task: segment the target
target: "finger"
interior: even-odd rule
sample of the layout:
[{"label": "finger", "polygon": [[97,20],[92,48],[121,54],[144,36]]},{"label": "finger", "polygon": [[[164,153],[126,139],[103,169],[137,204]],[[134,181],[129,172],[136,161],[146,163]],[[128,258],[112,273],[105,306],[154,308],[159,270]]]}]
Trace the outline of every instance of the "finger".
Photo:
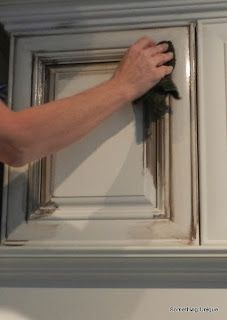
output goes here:
[{"label": "finger", "polygon": [[158,72],[160,77],[162,78],[171,73],[172,73],[173,69],[173,67],[171,66],[163,66],[165,65],[158,67]]},{"label": "finger", "polygon": [[156,44],[151,38],[147,37],[143,37],[141,38],[137,41],[135,42],[133,46],[137,48],[139,50],[144,49],[150,47],[154,47]]},{"label": "finger", "polygon": [[147,50],[149,55],[152,56],[154,56],[161,53],[166,52],[168,48],[168,44],[167,43],[163,43],[163,44],[156,45],[148,48],[145,50]]},{"label": "finger", "polygon": [[167,52],[169,53],[163,53],[159,54],[154,57],[153,58],[153,62],[155,66],[160,66],[165,63],[173,59],[173,53],[171,52]]}]

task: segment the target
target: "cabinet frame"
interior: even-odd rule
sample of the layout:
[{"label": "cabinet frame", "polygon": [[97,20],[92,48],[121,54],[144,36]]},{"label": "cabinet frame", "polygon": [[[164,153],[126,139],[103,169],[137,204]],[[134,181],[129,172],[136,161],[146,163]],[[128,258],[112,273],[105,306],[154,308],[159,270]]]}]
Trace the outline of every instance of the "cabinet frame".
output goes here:
[{"label": "cabinet frame", "polygon": [[227,34],[227,18],[223,19],[215,19],[211,20],[205,19],[198,22],[198,90],[198,95],[199,111],[198,115],[199,129],[199,148],[200,152],[199,159],[200,200],[201,214],[201,242],[204,247],[209,246],[217,248],[226,247],[227,241],[226,233],[227,229],[226,224],[226,186],[227,167],[226,164],[227,155],[226,148],[226,103],[226,92],[227,88],[226,84]]}]

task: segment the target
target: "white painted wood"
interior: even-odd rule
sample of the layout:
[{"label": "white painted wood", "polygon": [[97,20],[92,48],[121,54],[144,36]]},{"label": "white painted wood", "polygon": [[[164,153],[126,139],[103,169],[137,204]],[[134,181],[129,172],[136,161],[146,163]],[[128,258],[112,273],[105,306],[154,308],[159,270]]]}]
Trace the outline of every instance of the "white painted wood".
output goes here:
[{"label": "white painted wood", "polygon": [[227,88],[226,79],[227,70],[226,66],[227,60],[227,21],[207,21],[199,23],[199,45],[198,49],[199,57],[199,135],[200,161],[200,185],[201,221],[202,245],[221,245],[226,246],[227,242],[227,220],[226,216],[227,208],[226,198],[227,182],[227,137],[226,133],[227,119],[226,113],[227,107],[226,92]]},{"label": "white painted wood", "polygon": [[[113,115],[91,132],[88,136],[72,146],[56,154],[53,160],[53,197],[103,197],[107,198],[119,196],[135,196],[144,195],[144,174],[142,157],[143,153],[143,143],[137,143],[135,138],[137,133],[141,142],[142,138],[142,118],[136,121],[131,103],[121,111]],[[60,71],[57,75],[55,81],[55,99],[61,98],[78,93],[86,89],[96,85],[110,78],[117,65],[115,64],[100,63],[84,66],[76,66],[70,70]],[[151,198],[144,199],[144,201],[152,202],[155,207],[156,196],[154,186],[150,185],[151,193],[146,196]]]},{"label": "white painted wood", "polygon": [[[63,55],[66,63],[71,61],[68,55],[60,52],[63,46],[66,52],[81,50],[87,50],[91,53],[109,47],[124,50],[141,36],[146,35],[151,36],[157,41],[168,39],[172,40],[176,48],[177,64],[174,74],[174,79],[179,89],[182,99],[178,101],[171,101],[173,110],[170,126],[171,147],[170,151],[171,171],[170,179],[171,201],[171,216],[169,221],[157,219],[153,222],[148,220],[149,208],[146,204],[143,208],[137,194],[144,197],[143,185],[141,173],[142,165],[142,147],[135,144],[134,129],[126,126],[123,136],[117,137],[118,141],[115,145],[130,142],[134,149],[135,155],[131,164],[135,171],[132,181],[140,181],[140,185],[130,187],[135,189],[129,189],[124,176],[116,191],[111,196],[125,196],[127,201],[127,197],[132,196],[133,206],[128,201],[128,207],[122,206],[121,201],[108,212],[105,207],[99,213],[100,207],[81,209],[81,205],[77,208],[78,203],[71,201],[69,207],[63,199],[67,196],[84,196],[87,188],[70,191],[76,180],[81,180],[91,164],[79,174],[73,170],[71,181],[66,181],[61,190],[55,188],[56,195],[51,199],[60,204],[55,214],[44,216],[41,222],[34,220],[26,224],[21,224],[26,214],[27,199],[28,167],[15,168],[10,171],[10,188],[8,200],[8,232],[11,240],[31,240],[34,235],[34,241],[53,242],[62,241],[71,245],[71,241],[80,241],[99,246],[102,242],[112,246],[125,246],[138,245],[158,245],[162,246],[191,244],[191,230],[196,228],[197,220],[192,218],[197,216],[197,212],[193,212],[191,199],[196,182],[191,177],[191,159],[195,159],[195,152],[192,148],[191,133],[192,128],[190,121],[192,104],[190,106],[190,79],[189,30],[187,26],[182,28],[152,29],[81,35],[80,34],[56,36],[22,37],[17,39],[14,62],[16,70],[13,85],[13,109],[19,110],[30,103],[31,95],[32,56],[36,53],[44,59]],[[59,97],[75,92],[74,74],[72,70],[57,76],[56,87],[56,93]],[[73,168],[73,163],[70,159],[76,156],[77,147],[63,152],[57,161],[55,178],[61,178],[63,165],[66,160]],[[90,195],[105,197],[105,192],[109,188],[108,183],[103,190],[103,185],[99,186],[98,193],[94,194],[95,186],[90,189]],[[127,106],[119,119],[123,117],[132,123],[132,114]],[[125,165],[122,153],[118,167]],[[111,152],[109,147],[101,153],[106,156]],[[78,221],[82,216],[85,210],[86,215],[82,220],[89,219],[88,221]],[[73,212],[78,211],[79,216],[73,218]],[[88,86],[95,83],[91,76]],[[149,218],[155,217],[151,209]],[[137,207],[130,211],[138,200]],[[104,78],[95,78],[96,82]],[[86,180],[89,184],[89,174]],[[101,56],[98,61],[103,62]],[[83,85],[79,90],[84,89]],[[66,168],[70,167],[67,163]],[[120,216],[123,211],[122,219]],[[101,221],[104,216],[105,220]]]},{"label": "white painted wood", "polygon": [[153,26],[185,25],[185,23],[196,22],[197,19],[223,17],[227,17],[227,5],[226,0],[221,0],[217,1],[211,0],[200,0],[199,2],[195,0],[165,0],[160,1],[154,0],[139,2],[134,0],[128,1],[96,0],[63,1],[59,0],[43,1],[32,1],[24,0],[12,1],[2,0],[0,4],[0,20],[5,26],[6,30],[13,34],[50,33],[60,33],[64,34],[66,31],[70,32],[115,30],[136,29]]},{"label": "white painted wood", "polygon": [[69,250],[65,247],[59,248],[55,247],[37,250],[37,248],[7,247],[9,248],[1,248],[0,279],[1,287],[33,287],[48,288],[52,287],[56,288],[69,287],[74,288],[78,287],[83,288],[137,288],[225,288],[227,284],[226,271],[227,265],[226,250],[222,250],[217,254],[217,250],[196,248],[173,249],[164,250],[156,249],[149,253],[144,250],[133,250],[122,253],[110,252],[108,249],[101,254],[95,251],[90,250],[89,254],[84,255],[78,248],[77,255],[75,250]]},{"label": "white painted wood", "polygon": [[31,221],[28,224],[24,223],[14,230],[9,237],[10,241],[16,240],[17,241],[26,240],[25,246],[44,244],[47,243],[50,245],[59,244],[63,244],[70,247],[73,246],[89,248],[90,247],[98,248],[107,247],[115,247],[124,250],[131,247],[140,246],[147,248],[154,246],[165,246],[167,247],[177,245],[182,246],[192,244],[190,239],[188,239],[188,235],[183,232],[181,226],[166,219],[155,220],[147,219],[113,219],[82,220],[72,221],[68,220],[64,221],[62,214],[61,221],[52,219],[47,221],[43,220]]},{"label": "white painted wood", "polygon": [[[143,149],[142,136],[143,132],[142,115],[142,110],[140,110],[140,117],[135,118],[135,112],[130,104],[122,110],[114,114],[88,135],[77,143],[59,152],[53,157],[52,186],[53,201],[60,206],[59,210],[67,210],[67,207],[63,208],[60,204],[65,205],[61,198],[67,197],[71,204],[71,211],[93,211],[90,207],[82,208],[78,208],[77,200],[83,200],[84,204],[91,202],[98,205],[93,209],[94,213],[102,211],[104,213],[109,210],[114,201],[119,206],[113,210],[119,213],[125,210],[128,204],[128,214],[133,205],[137,205],[136,197],[141,204],[140,210],[142,216],[144,211],[157,207],[156,200],[156,192],[152,176],[148,169],[143,165]],[[101,63],[95,64],[83,66],[78,65],[73,68],[55,71],[56,75],[54,80],[55,94],[55,99],[78,93],[84,90],[110,78],[113,72],[116,67],[116,63]],[[100,203],[104,205],[100,209],[97,207]]]}]

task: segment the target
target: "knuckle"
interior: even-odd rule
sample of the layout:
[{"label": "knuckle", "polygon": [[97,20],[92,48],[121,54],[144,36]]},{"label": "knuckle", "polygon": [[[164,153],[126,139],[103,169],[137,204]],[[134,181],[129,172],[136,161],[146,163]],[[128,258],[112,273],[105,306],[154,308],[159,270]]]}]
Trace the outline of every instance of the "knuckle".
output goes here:
[{"label": "knuckle", "polygon": [[143,41],[145,40],[146,40],[146,41],[151,39],[147,36],[144,36],[139,39]]},{"label": "knuckle", "polygon": [[161,64],[166,61],[166,57],[165,54],[159,54],[157,58],[158,63],[160,64],[161,62]]},{"label": "knuckle", "polygon": [[161,53],[161,52],[158,46],[153,46],[155,47],[151,47],[150,51],[151,50],[152,57],[153,56],[155,56]]},{"label": "knuckle", "polygon": [[147,45],[151,44],[149,45],[155,45],[155,41],[148,36],[142,36],[142,37],[138,39],[140,40],[138,40],[133,44],[140,46]]},{"label": "knuckle", "polygon": [[157,59],[156,60],[158,66],[159,64],[159,66],[172,59],[173,57],[172,53],[171,55],[168,53],[163,54],[165,53],[163,53],[161,53],[157,55]]},{"label": "knuckle", "polygon": [[148,37],[148,36],[144,36],[140,38],[139,42],[141,43],[142,42],[147,43],[152,42],[151,38]]},{"label": "knuckle", "polygon": [[141,52],[140,52],[143,59],[145,59],[145,60],[149,59],[149,55],[148,54],[145,50],[141,50]]},{"label": "knuckle", "polygon": [[156,45],[155,50],[156,48],[156,53],[161,53],[166,50],[166,45],[164,44],[158,44],[160,45]]},{"label": "knuckle", "polygon": [[162,45],[157,45],[156,48],[155,48],[157,53],[161,53],[162,51]]},{"label": "knuckle", "polygon": [[135,53],[137,53],[139,51],[137,45],[135,44],[131,46],[129,51]]},{"label": "knuckle", "polygon": [[155,71],[156,73],[156,64],[154,59],[151,59],[149,62],[150,67],[154,73]]}]

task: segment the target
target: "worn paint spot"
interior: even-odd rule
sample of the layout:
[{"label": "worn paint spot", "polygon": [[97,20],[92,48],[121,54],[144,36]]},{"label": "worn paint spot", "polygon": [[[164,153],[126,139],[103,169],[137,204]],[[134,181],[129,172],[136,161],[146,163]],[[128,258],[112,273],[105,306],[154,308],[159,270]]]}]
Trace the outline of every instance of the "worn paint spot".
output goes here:
[{"label": "worn paint spot", "polygon": [[30,217],[31,221],[32,220],[40,219],[53,214],[58,207],[58,206],[55,202],[51,201],[49,201],[46,205],[39,207]]},{"label": "worn paint spot", "polygon": [[175,223],[169,220],[165,219],[158,219],[154,221],[144,222],[143,221],[135,223],[135,224],[129,231],[130,236],[134,239],[151,239],[157,240],[170,239],[175,239],[184,240],[189,238],[189,235],[182,231],[179,226]]}]

